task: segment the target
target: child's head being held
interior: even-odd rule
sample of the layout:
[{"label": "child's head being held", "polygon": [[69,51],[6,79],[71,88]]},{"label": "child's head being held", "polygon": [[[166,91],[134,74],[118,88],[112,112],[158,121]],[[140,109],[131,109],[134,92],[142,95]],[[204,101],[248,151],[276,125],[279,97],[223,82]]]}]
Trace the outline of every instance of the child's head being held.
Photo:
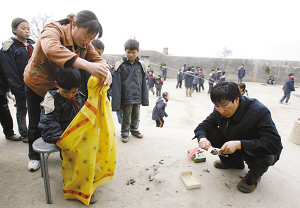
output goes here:
[{"label": "child's head being held", "polygon": [[77,92],[81,82],[81,76],[78,68],[68,67],[70,68],[63,69],[60,67],[58,67],[56,73],[57,78],[55,82],[56,89],[57,88],[58,88],[57,92],[63,97],[67,99],[70,99],[75,96]]},{"label": "child's head being held", "polygon": [[104,46],[103,42],[97,39],[95,39],[91,41],[91,45],[92,44],[99,55],[102,56],[102,55],[104,51],[105,46]]},{"label": "child's head being held", "polygon": [[137,58],[139,51],[139,42],[137,40],[133,39],[130,39],[126,41],[124,45],[125,50],[127,57],[127,58],[131,63],[132,64],[134,63],[136,58]]},{"label": "child's head being held", "polygon": [[30,34],[30,28],[29,24],[25,19],[21,18],[15,18],[12,22],[12,26],[11,24],[13,34],[17,36],[16,37],[20,42],[24,42],[25,40],[29,38]]},{"label": "child's head being held", "polygon": [[169,99],[169,93],[168,92],[164,92],[162,95],[162,96],[167,102]]}]

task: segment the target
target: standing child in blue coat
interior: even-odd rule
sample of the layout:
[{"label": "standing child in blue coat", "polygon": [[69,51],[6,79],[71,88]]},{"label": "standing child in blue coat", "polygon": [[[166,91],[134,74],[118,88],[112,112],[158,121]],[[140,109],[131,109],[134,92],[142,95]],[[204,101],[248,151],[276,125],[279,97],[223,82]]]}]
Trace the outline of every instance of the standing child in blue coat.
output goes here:
[{"label": "standing child in blue coat", "polygon": [[155,120],[156,122],[156,127],[160,127],[162,128],[164,124],[164,120],[163,117],[168,117],[168,115],[165,111],[165,107],[167,106],[167,103],[169,99],[169,94],[168,92],[164,92],[161,97],[157,100],[156,104],[153,109],[152,116],[152,120]]},{"label": "standing child in blue coat", "polygon": [[148,90],[146,82],[146,67],[144,63],[140,61],[138,57],[139,47],[139,42],[134,39],[129,39],[124,46],[127,57],[123,57],[122,60],[116,63],[115,72],[114,71],[112,90],[112,110],[115,111],[122,109],[123,116],[121,128],[121,134],[122,138],[121,140],[125,143],[129,141],[129,131],[134,136],[138,138],[142,138],[144,136],[139,132],[140,114],[140,105],[147,106],[149,105],[149,97]]},{"label": "standing child in blue coat", "polygon": [[294,91],[295,91],[294,84],[294,75],[295,74],[291,73],[290,72],[289,77],[286,81],[283,87],[284,95],[280,101],[280,103],[284,103],[283,102],[286,98],[285,104],[288,104],[288,102],[290,98],[291,92]]},{"label": "standing child in blue coat", "polygon": [[184,74],[183,73],[183,69],[179,69],[179,72],[177,74],[177,81],[176,90],[179,86],[179,88],[182,88],[182,82]]},{"label": "standing child in blue coat", "polygon": [[156,80],[155,86],[156,88],[156,96],[158,97],[159,96],[160,98],[161,94],[161,91],[163,83],[162,79],[161,81],[162,76],[163,75],[159,74],[157,79]]},{"label": "standing child in blue coat", "polygon": [[210,93],[212,88],[213,88],[214,82],[216,81],[215,72],[216,71],[212,70],[210,75],[209,76],[209,88],[208,93]]},{"label": "standing child in blue coat", "polygon": [[198,86],[200,82],[199,71],[200,67],[197,67],[194,73],[193,86],[193,91],[192,89],[193,93],[196,88],[196,92],[198,92]]},{"label": "standing child in blue coat", "polygon": [[238,83],[242,83],[242,81],[245,76],[245,71],[244,64],[242,64],[240,68],[238,70]]},{"label": "standing child in blue coat", "polygon": [[153,89],[156,82],[156,78],[154,77],[153,70],[150,70],[149,73],[146,78],[147,83],[149,90],[150,91],[154,94],[152,95],[156,94],[154,92],[154,89]]},{"label": "standing child in blue coat", "polygon": [[186,94],[187,98],[188,96],[192,97],[192,91],[193,83],[194,75],[192,71],[191,72],[191,67],[188,67],[188,71],[186,73],[184,77],[185,79]]},{"label": "standing child in blue coat", "polygon": [[201,87],[204,92],[204,80],[205,82],[204,77],[204,72],[203,74],[201,67],[199,70],[199,92],[201,92]]},{"label": "standing child in blue coat", "polygon": [[15,18],[12,22],[12,31],[15,36],[8,39],[7,41],[3,42],[3,47],[1,50],[1,63],[3,71],[8,81],[9,86],[11,90],[15,97],[16,101],[15,108],[16,106],[16,114],[19,132],[22,137],[22,141],[26,143],[28,142],[27,133],[27,126],[26,121],[27,109],[25,91],[25,84],[23,80],[23,76],[24,70],[32,54],[34,41],[29,39],[30,33],[30,27],[28,23],[25,19],[19,18]]},{"label": "standing child in blue coat", "polygon": [[221,74],[219,81],[219,82],[223,82],[226,81],[225,71],[222,71]]}]

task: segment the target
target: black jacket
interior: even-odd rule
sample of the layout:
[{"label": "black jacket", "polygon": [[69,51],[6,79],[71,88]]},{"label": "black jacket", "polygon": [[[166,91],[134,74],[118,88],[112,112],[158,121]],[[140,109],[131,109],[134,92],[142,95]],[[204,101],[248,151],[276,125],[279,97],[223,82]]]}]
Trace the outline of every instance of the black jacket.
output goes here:
[{"label": "black jacket", "polygon": [[187,71],[184,77],[185,81],[185,86],[186,88],[190,88],[194,86],[193,85],[194,75],[192,71]]},{"label": "black jacket", "polygon": [[3,72],[1,65],[0,66],[0,95],[7,95],[5,94],[9,91],[9,87],[7,81],[7,80]]},{"label": "black jacket", "polygon": [[[76,108],[72,100],[69,100],[63,97],[57,92],[53,90],[49,90],[45,96],[44,100],[41,104],[41,108],[40,121],[38,126],[40,130],[43,140],[48,143],[56,143],[65,130],[77,114]],[[85,99],[80,92],[77,92],[75,99],[80,110],[85,103]]]},{"label": "black jacket", "polygon": [[120,110],[122,104],[140,104],[140,103],[144,106],[149,106],[149,99],[148,88],[146,82],[146,68],[143,62],[139,61],[139,58],[137,57],[134,64],[131,64],[129,60],[125,57],[123,57],[122,60],[116,63],[115,71],[113,76],[112,89],[112,111],[116,111]]},{"label": "black jacket", "polygon": [[201,123],[198,126],[195,130],[195,137],[199,140],[202,138],[206,138],[214,129],[218,128],[228,141],[235,140],[240,140],[243,153],[250,156],[277,155],[278,159],[282,149],[281,138],[277,131],[276,127],[271,117],[271,114],[267,107],[255,99],[245,98],[247,97],[242,96],[240,103],[237,110],[234,115],[230,118],[223,117],[216,109]]},{"label": "black jacket", "polygon": [[288,78],[285,83],[283,87],[284,93],[290,93],[291,91],[295,91],[294,84],[294,79],[292,79]]},{"label": "black jacket", "polygon": [[[4,42],[3,43],[3,47],[0,52],[1,53],[0,57],[0,61],[2,66],[3,71],[7,79],[10,88],[13,94],[18,95],[16,96],[24,97],[25,95],[25,84],[23,80],[23,76],[24,70],[30,58],[30,56],[29,52],[27,48],[20,45],[24,45],[20,41],[14,38],[11,38]],[[32,43],[34,45],[34,41],[27,39],[27,41],[33,49]]]},{"label": "black jacket", "polygon": [[161,97],[162,98],[159,98],[156,102],[156,104],[153,109],[152,116],[152,120],[156,120],[160,119],[164,117],[168,117],[168,115],[165,111],[166,104],[166,100],[165,99]]}]

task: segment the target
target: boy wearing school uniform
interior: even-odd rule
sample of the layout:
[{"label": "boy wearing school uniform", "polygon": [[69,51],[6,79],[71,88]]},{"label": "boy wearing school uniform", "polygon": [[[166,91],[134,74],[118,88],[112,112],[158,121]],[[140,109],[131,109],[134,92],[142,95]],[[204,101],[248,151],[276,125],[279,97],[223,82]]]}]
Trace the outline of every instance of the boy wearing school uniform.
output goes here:
[{"label": "boy wearing school uniform", "polygon": [[145,106],[149,106],[149,97],[148,90],[146,82],[146,67],[144,63],[140,61],[138,57],[139,47],[139,42],[134,39],[129,39],[124,46],[127,57],[123,57],[122,60],[117,62],[113,78],[112,93],[112,110],[117,111],[122,110],[123,116],[121,127],[122,142],[127,143],[129,140],[129,131],[134,136],[138,138],[142,138],[144,136],[139,132],[140,114],[140,105]]},{"label": "boy wearing school uniform", "polygon": [[156,127],[160,127],[162,128],[164,124],[164,120],[163,117],[168,117],[168,115],[165,111],[165,107],[167,106],[167,103],[169,99],[169,95],[168,92],[164,92],[161,97],[157,100],[156,104],[153,109],[152,116],[152,120],[155,120],[156,122]]},{"label": "boy wearing school uniform", "polygon": [[280,103],[283,103],[284,99],[285,101],[286,99],[285,104],[288,104],[288,102],[290,98],[291,92],[294,91],[295,91],[294,84],[294,75],[295,74],[291,73],[290,72],[289,77],[286,81],[284,86],[283,87],[284,95],[280,101]]}]

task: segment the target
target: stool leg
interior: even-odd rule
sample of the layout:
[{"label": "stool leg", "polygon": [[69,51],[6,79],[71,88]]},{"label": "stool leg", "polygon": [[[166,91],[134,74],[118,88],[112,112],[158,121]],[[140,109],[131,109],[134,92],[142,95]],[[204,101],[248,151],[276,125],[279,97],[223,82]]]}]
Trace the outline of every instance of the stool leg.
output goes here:
[{"label": "stool leg", "polygon": [[43,153],[40,153],[40,161],[41,173],[42,179],[44,176],[44,166],[43,168],[44,161],[44,157]]},{"label": "stool leg", "polygon": [[46,185],[45,189],[47,186],[47,193],[48,197],[47,202],[48,204],[52,204],[51,192],[49,179],[48,168],[48,158],[50,154],[51,153],[47,153],[45,158],[44,159],[44,168],[45,172],[44,170],[45,176],[44,174],[46,181]]}]

